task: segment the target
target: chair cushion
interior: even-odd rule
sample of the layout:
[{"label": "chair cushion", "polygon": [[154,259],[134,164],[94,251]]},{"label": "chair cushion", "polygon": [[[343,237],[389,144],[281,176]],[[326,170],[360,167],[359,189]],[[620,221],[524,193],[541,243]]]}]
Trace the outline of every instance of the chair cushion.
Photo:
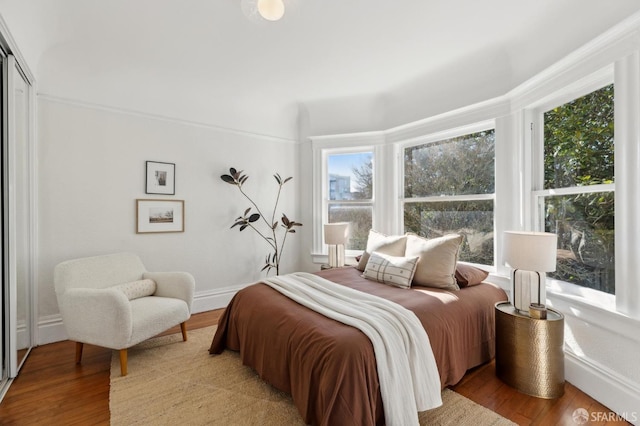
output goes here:
[{"label": "chair cushion", "polygon": [[183,300],[171,298],[154,296],[139,298],[131,301],[132,321],[132,330],[130,339],[124,347],[129,347],[158,334],[189,319],[190,315],[189,309],[187,303]]}]

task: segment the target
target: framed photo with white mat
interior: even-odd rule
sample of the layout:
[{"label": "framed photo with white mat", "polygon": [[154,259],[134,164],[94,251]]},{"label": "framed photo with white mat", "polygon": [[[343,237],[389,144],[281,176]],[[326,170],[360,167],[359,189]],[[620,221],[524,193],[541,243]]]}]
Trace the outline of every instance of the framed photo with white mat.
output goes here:
[{"label": "framed photo with white mat", "polygon": [[146,163],[146,173],[145,192],[148,194],[152,194],[175,195],[175,163],[148,161]]},{"label": "framed photo with white mat", "polygon": [[136,199],[136,233],[157,233],[184,232],[184,200]]}]

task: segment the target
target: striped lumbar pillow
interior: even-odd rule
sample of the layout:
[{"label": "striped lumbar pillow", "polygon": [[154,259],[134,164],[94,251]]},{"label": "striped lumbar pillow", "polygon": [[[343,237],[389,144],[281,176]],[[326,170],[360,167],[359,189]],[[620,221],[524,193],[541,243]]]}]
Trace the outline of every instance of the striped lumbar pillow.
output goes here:
[{"label": "striped lumbar pillow", "polygon": [[404,288],[409,288],[411,284],[418,262],[419,257],[400,257],[387,255],[376,252],[372,252],[365,268],[363,276],[368,279],[374,280],[382,283]]}]

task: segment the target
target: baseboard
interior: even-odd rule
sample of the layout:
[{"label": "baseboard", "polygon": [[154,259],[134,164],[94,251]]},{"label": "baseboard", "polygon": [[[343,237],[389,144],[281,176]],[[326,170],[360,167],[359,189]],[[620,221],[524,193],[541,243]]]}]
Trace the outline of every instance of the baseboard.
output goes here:
[{"label": "baseboard", "polygon": [[[194,299],[192,307],[192,313],[199,313],[226,307],[237,291],[245,287],[245,285],[240,285],[204,292],[199,292],[194,295]],[[61,315],[58,314],[45,317],[41,317],[38,322],[37,339],[37,344],[42,345],[67,340],[68,337],[63,325]]]},{"label": "baseboard", "polygon": [[197,293],[194,297],[194,301],[192,307],[192,313],[197,313],[209,311],[226,307],[236,293],[247,285],[238,285],[240,286],[226,287],[221,289]]},{"label": "baseboard", "polygon": [[[602,366],[596,363],[575,355],[569,352],[565,352],[565,379],[579,389],[616,413],[619,418],[611,419],[611,413],[605,413],[591,412],[589,420],[595,423],[614,420],[621,420],[622,417],[634,425],[638,425],[640,420],[640,389],[637,384],[631,382]],[[589,407],[581,407],[587,409]]]},{"label": "baseboard", "polygon": [[69,339],[63,325],[62,319],[60,314],[56,314],[45,317],[41,317],[38,322],[37,329],[37,345],[42,345]]}]

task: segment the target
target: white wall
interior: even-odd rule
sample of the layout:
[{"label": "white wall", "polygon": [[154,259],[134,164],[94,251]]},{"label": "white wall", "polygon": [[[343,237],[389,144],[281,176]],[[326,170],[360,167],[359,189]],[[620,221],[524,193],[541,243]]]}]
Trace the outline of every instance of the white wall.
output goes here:
[{"label": "white wall", "polygon": [[[38,97],[38,145],[39,207],[38,270],[37,277],[40,344],[63,338],[52,280],[54,266],[65,259],[123,251],[139,253],[147,269],[157,271],[178,270],[192,272],[196,281],[196,311],[221,307],[236,287],[258,280],[267,250],[266,243],[249,230],[228,229],[235,218],[249,206],[234,186],[225,183],[218,177],[232,166],[244,170],[250,177],[244,190],[254,197],[261,207],[271,212],[277,189],[273,173],[294,177],[293,181],[284,187],[279,210],[300,222],[297,199],[297,170],[298,147],[296,143],[124,112],[77,105],[45,97]],[[135,234],[135,202],[136,198],[164,198],[185,200],[185,233]],[[176,163],[176,196],[145,195],[145,164],[147,160]],[[300,251],[298,234],[288,237],[284,262],[285,272],[298,268]]]}]

